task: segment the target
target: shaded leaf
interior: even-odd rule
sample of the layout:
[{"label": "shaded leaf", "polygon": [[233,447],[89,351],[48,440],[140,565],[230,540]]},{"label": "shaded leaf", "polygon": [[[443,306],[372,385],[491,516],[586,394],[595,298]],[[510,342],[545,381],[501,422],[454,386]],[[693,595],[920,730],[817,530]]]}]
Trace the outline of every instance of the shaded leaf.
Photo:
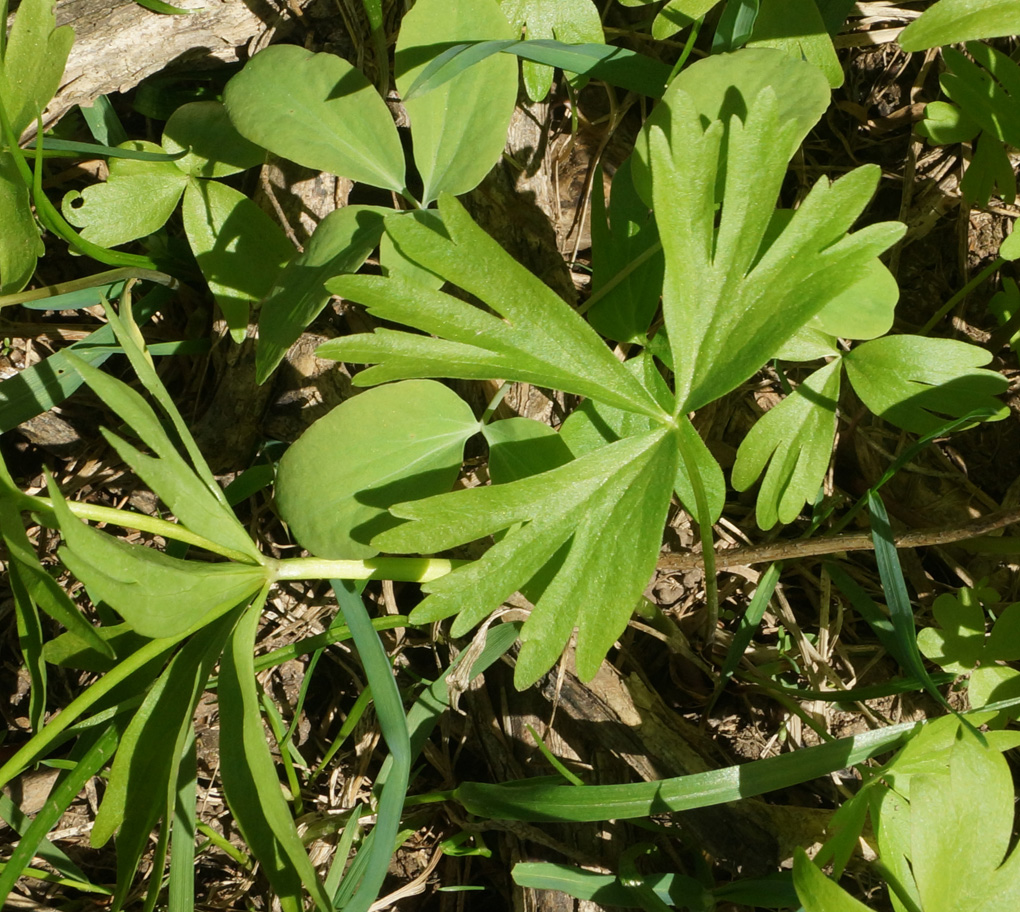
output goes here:
[{"label": "shaded leaf", "polygon": [[732,474],[733,485],[739,492],[748,489],[765,469],[765,475],[756,503],[756,518],[760,528],[767,531],[778,522],[785,524],[794,521],[806,502],[813,502],[823,482],[831,459],[836,427],[836,407],[839,395],[841,363],[836,359],[811,375],[780,403],[764,414],[741,442]]},{"label": "shaded leaf", "polygon": [[1020,146],[1020,67],[1006,55],[983,44],[972,42],[966,46],[975,61],[952,48],[945,48],[942,55],[951,71],[939,79],[944,92],[966,112],[966,116],[980,125],[985,132],[1013,146]]},{"label": "shaded leaf", "polygon": [[954,340],[901,335],[876,339],[857,346],[843,357],[848,377],[856,392],[871,411],[895,425],[909,431],[924,434],[944,423],[946,417],[961,417],[976,409],[989,409],[995,414],[993,420],[1004,417],[1007,409],[994,397],[1005,391],[1007,382],[999,373],[978,368],[990,360],[988,352],[975,346]]},{"label": "shaded leaf", "polygon": [[[80,191],[70,191],[62,198],[61,213],[73,225],[81,229],[81,235],[87,240],[104,247],[114,247],[151,234],[162,227],[175,209],[188,182],[188,178],[174,162],[156,162],[127,159],[115,159],[110,163],[108,180]],[[133,140],[123,144],[124,148],[154,152],[162,151],[162,147],[152,143]]]},{"label": "shaded leaf", "polygon": [[663,40],[669,38],[678,31],[692,24],[703,17],[706,13],[718,4],[719,0],[669,0],[657,14],[652,26],[652,36],[657,40]]},{"label": "shaded leaf", "polygon": [[924,119],[916,128],[918,134],[935,144],[944,145],[970,141],[977,135],[981,128],[979,124],[970,117],[958,106],[945,102],[933,102],[926,105]]},{"label": "shaded leaf", "polygon": [[566,464],[573,459],[573,455],[557,431],[542,422],[527,418],[515,417],[490,423],[482,427],[482,432],[489,446],[488,471],[493,484],[503,484],[539,474]]},{"label": "shaded leaf", "polygon": [[258,383],[264,383],[279,364],[292,344],[320,313],[330,296],[324,284],[327,280],[340,274],[356,272],[378,244],[383,232],[383,214],[390,211],[379,207],[354,205],[341,208],[329,213],[316,227],[304,250],[291,260],[277,279],[259,311],[259,334],[256,353],[256,378]]},{"label": "shaded leaf", "polygon": [[470,407],[448,388],[432,380],[412,380],[376,388],[349,399],[315,422],[280,460],[276,486],[277,507],[300,544],[317,556],[332,559],[367,559],[379,552],[368,544],[373,535],[395,524],[387,509],[397,501],[449,491],[459,474],[465,441],[480,429]]},{"label": "shaded leaf", "polygon": [[261,865],[285,912],[303,911],[302,885],[308,890],[319,912],[331,912],[332,906],[309,860],[282,792],[262,722],[254,666],[255,638],[265,598],[264,592],[246,612],[232,632],[222,657],[219,679],[221,774],[224,794],[239,829]]},{"label": "shaded leaf", "polygon": [[435,47],[465,41],[514,38],[513,34],[496,0],[474,0],[470,3],[449,4],[446,0],[418,0],[401,22],[394,61],[395,80],[411,122],[414,159],[424,184],[422,203],[426,206],[442,193],[461,194],[473,189],[501,157],[516,103],[518,82],[516,61],[510,56],[499,54],[485,58],[427,94],[407,98],[409,89],[429,62]]},{"label": "shaded leaf", "polygon": [[224,103],[236,128],[245,138],[280,156],[317,171],[326,171],[401,194],[404,190],[404,158],[400,140],[388,108],[363,74],[342,58],[326,53],[315,54],[295,45],[274,45],[255,55],[224,89]]},{"label": "shaded leaf", "polygon": [[825,876],[808,858],[804,850],[799,847],[795,850],[793,872],[794,882],[798,897],[803,905],[804,912],[869,912],[869,908],[853,897],[832,880]]},{"label": "shaded leaf", "polygon": [[235,342],[243,342],[248,326],[250,304],[259,301],[270,292],[284,265],[294,253],[294,248],[279,227],[249,197],[217,181],[192,181],[185,192],[183,208],[184,224],[189,243],[212,293],[223,313]]},{"label": "shaded leaf", "polygon": [[359,363],[377,364],[356,376],[359,386],[412,377],[446,377],[470,379],[514,379],[572,392],[663,420],[664,412],[641,384],[624,368],[590,326],[546,285],[514,260],[469,218],[462,205],[446,194],[440,201],[443,231],[413,219],[387,218],[386,229],[406,256],[485,302],[498,316],[446,294],[407,281],[400,277],[343,276],[327,284],[330,291],[366,305],[372,314],[420,329],[434,336],[384,330],[332,340],[318,349],[319,356]]}]

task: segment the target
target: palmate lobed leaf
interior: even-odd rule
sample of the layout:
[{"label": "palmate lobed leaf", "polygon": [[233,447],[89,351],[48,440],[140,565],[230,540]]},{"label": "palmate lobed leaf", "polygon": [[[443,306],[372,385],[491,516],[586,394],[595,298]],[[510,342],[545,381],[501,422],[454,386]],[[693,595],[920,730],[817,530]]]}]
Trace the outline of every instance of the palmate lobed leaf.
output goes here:
[{"label": "palmate lobed leaf", "polygon": [[384,330],[332,340],[317,349],[321,357],[376,365],[358,374],[355,383],[367,385],[398,379],[444,377],[467,379],[512,379],[539,384],[584,396],[664,421],[668,414],[614,356],[594,330],[546,285],[510,257],[499,245],[472,221],[462,206],[448,194],[440,199],[441,228],[399,216],[387,218],[386,229],[405,256],[485,302],[498,316],[446,294],[399,277],[343,276],[326,284],[329,290],[367,306],[372,314],[428,332],[436,337]]},{"label": "palmate lobed leaf", "polygon": [[[719,120],[703,128],[697,105],[684,91],[673,94],[670,121],[654,126],[649,135],[654,197],[666,258],[663,311],[676,369],[677,413],[694,410],[731,390],[749,377],[831,300],[858,282],[861,270],[902,235],[905,225],[881,222],[850,235],[846,233],[870,198],[878,181],[878,168],[858,168],[830,186],[824,178],[817,183],[781,233],[758,258],[771,221],[780,184],[785,176],[789,144],[798,130],[794,124],[781,121],[774,91],[766,86],[749,104],[745,122],[731,117],[727,133]],[[724,203],[716,228],[716,173],[725,159]],[[725,156],[721,148],[726,133]]]},{"label": "palmate lobed leaf", "polygon": [[551,667],[563,649],[574,627],[578,626],[577,667],[584,680],[593,677],[608,650],[624,628],[636,603],[653,573],[677,467],[678,447],[675,431],[660,429],[606,446],[563,466],[510,484],[471,489],[394,506],[393,514],[413,521],[376,537],[372,543],[386,551],[429,553],[444,549],[522,524],[489,549],[482,558],[425,587],[429,595],[412,614],[417,623],[436,620],[461,612],[452,628],[456,636],[474,626],[541,571],[543,584],[533,612],[522,631],[522,650],[515,675],[515,684],[523,689]]}]

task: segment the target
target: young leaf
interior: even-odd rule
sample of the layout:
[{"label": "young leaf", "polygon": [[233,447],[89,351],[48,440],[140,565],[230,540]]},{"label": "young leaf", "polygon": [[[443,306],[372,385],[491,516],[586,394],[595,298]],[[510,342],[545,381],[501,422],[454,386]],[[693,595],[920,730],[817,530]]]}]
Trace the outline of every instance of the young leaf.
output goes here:
[{"label": "young leaf", "polygon": [[995,397],[1005,391],[1008,382],[999,373],[979,368],[992,357],[982,348],[954,340],[902,335],[876,339],[857,346],[843,357],[849,380],[865,405],[873,412],[896,426],[921,435],[939,426],[948,417],[960,417],[981,407],[994,411],[993,421],[1005,417],[1007,410]]},{"label": "young leaf", "polygon": [[516,60],[500,53],[481,61],[426,95],[407,99],[406,94],[426,65],[435,47],[473,40],[514,38],[496,0],[474,0],[470,3],[449,4],[446,0],[419,0],[402,20],[395,56],[395,79],[398,90],[405,95],[405,106],[411,122],[414,159],[424,183],[422,204],[426,206],[445,192],[457,195],[475,188],[501,156],[516,102],[518,85]]},{"label": "young leaf", "polygon": [[[82,237],[103,247],[114,247],[153,233],[163,226],[175,209],[188,182],[186,174],[173,162],[160,162],[114,159],[110,164],[109,176],[105,182],[88,187],[83,191],[70,191],[62,198],[61,209],[64,217],[73,225],[81,229]],[[160,146],[145,141],[129,141],[122,146],[131,150],[163,151]]]},{"label": "young leaf", "polygon": [[265,583],[266,571],[258,566],[229,563],[212,564],[184,561],[143,546],[129,544],[92,528],[74,517],[52,479],[47,480],[58,525],[65,542],[59,553],[61,560],[89,589],[95,599],[106,602],[141,635],[156,638],[174,637],[202,622],[210,622],[230,608],[249,597]]},{"label": "young leaf", "polygon": [[356,375],[360,386],[413,377],[448,377],[470,379],[516,379],[571,392],[664,420],[664,410],[614,356],[590,326],[548,287],[514,260],[472,221],[458,201],[445,194],[439,202],[444,233],[428,224],[400,217],[387,219],[386,228],[406,256],[485,302],[499,317],[453,297],[407,281],[399,277],[343,276],[327,284],[330,291],[366,305],[373,314],[423,330],[435,337],[386,330],[349,336],[326,343],[317,350],[321,357],[378,365]]},{"label": "young leaf", "polygon": [[748,489],[768,465],[756,504],[756,518],[760,529],[769,530],[778,521],[786,525],[795,519],[806,502],[813,502],[828,469],[836,428],[836,406],[839,394],[841,366],[838,358],[811,375],[787,397],[758,420],[739,446],[732,474],[732,484],[739,492]]},{"label": "young leaf", "polygon": [[349,399],[315,422],[280,460],[276,488],[278,510],[301,545],[318,557],[333,559],[368,559],[379,552],[368,544],[373,535],[395,524],[386,510],[399,500],[447,492],[459,476],[465,441],[480,429],[470,407],[446,386],[431,380],[413,380],[376,388]]},{"label": "young leaf", "polygon": [[363,74],[342,58],[326,53],[316,54],[294,45],[276,45],[257,53],[225,87],[224,103],[239,134],[277,155],[317,171],[326,171],[398,193],[404,193],[404,158],[400,140],[388,108]]},{"label": "young leaf", "polygon": [[278,278],[259,311],[259,333],[256,356],[256,378],[258,383],[264,383],[279,364],[290,347],[321,311],[330,296],[324,285],[326,280],[341,274],[356,272],[378,244],[383,232],[383,215],[390,211],[379,207],[354,205],[341,208],[329,213],[316,227],[304,250],[291,260]]},{"label": "young leaf", "polygon": [[[510,23],[514,35],[524,34],[528,40],[541,39],[554,39],[569,44],[594,43],[604,43],[604,36],[599,11],[590,0],[500,0],[501,9]],[[541,101],[546,97],[551,87],[553,68],[524,60],[522,67],[523,81],[529,98],[533,101]]]},{"label": "young leaf", "polygon": [[982,130],[979,124],[971,118],[958,106],[944,102],[933,102],[926,105],[924,120],[916,128],[918,134],[926,138],[934,144],[945,145],[970,141]]},{"label": "young leaf", "polygon": [[[779,105],[778,118],[787,130],[781,143],[775,135],[776,155],[786,163],[794,154],[807,134],[829,106],[831,94],[826,81],[818,69],[803,61],[796,60],[777,50],[761,48],[708,57],[683,70],[670,84],[662,100],[647,120],[636,142],[633,160],[633,178],[636,189],[647,206],[652,207],[649,137],[656,130],[672,135],[670,123],[676,96],[682,92],[691,99],[703,124],[719,120],[726,126],[734,116],[744,121],[750,104],[765,87],[772,87]],[[722,195],[724,174],[720,171],[717,187],[718,197]],[[677,134],[678,143],[685,141]]]},{"label": "young leaf", "polygon": [[224,106],[213,100],[186,104],[177,109],[166,123],[162,138],[163,148],[170,154],[186,153],[173,163],[183,172],[191,177],[218,178],[229,176],[260,164],[265,160],[265,151],[240,135],[231,122]]},{"label": "young leaf", "polygon": [[913,52],[972,40],[1017,35],[1020,31],[1020,12],[1014,0],[939,0],[900,34],[899,43],[904,50]]},{"label": "young leaf", "polygon": [[[746,121],[730,118],[725,158],[725,198],[716,229],[716,173],[722,161],[723,124],[719,120],[704,128],[694,101],[682,90],[671,95],[671,120],[652,130],[649,136],[654,195],[666,259],[663,312],[676,370],[677,415],[688,412],[722,396],[749,377],[829,301],[858,282],[861,269],[902,235],[905,225],[880,222],[848,236],[847,231],[872,195],[879,175],[877,167],[860,167],[830,186],[824,178],[818,181],[786,227],[759,258],[759,250],[771,220],[778,191],[785,176],[788,148],[801,127],[781,120],[774,91],[768,87],[749,100]],[[790,67],[806,66],[784,57]]]},{"label": "young leaf", "polygon": [[555,564],[522,634],[522,646],[514,681],[521,689],[534,681],[555,663],[574,627],[578,625],[577,668],[586,681],[595,675],[605,655],[624,628],[653,571],[677,469],[678,447],[674,433],[661,429],[606,446],[556,469],[510,484],[470,489],[397,505],[391,512],[412,522],[383,533],[372,542],[385,551],[429,553],[450,548],[523,523],[500,540],[480,559],[426,586],[429,596],[412,612],[415,622],[433,621],[461,612],[453,626],[455,637],[469,630],[551,562]]},{"label": "young leaf", "polygon": [[26,286],[34,273],[38,256],[43,252],[42,241],[32,213],[29,189],[25,184],[9,152],[0,150],[0,295],[16,293]]},{"label": "young leaf", "polygon": [[[68,25],[57,28],[54,11],[56,0],[24,0],[16,11],[10,32],[0,44],[0,93],[15,140],[33,122],[46,106],[58,88],[74,38],[74,31]],[[2,8],[6,15],[7,3]],[[7,28],[5,22],[0,28]]]},{"label": "young leaf", "polygon": [[294,253],[293,247],[280,228],[248,197],[234,189],[215,181],[197,181],[193,179],[185,192],[183,208],[184,227],[192,250],[212,293],[224,314],[233,339],[240,344],[246,335],[250,304],[259,301],[270,292],[283,266]]}]

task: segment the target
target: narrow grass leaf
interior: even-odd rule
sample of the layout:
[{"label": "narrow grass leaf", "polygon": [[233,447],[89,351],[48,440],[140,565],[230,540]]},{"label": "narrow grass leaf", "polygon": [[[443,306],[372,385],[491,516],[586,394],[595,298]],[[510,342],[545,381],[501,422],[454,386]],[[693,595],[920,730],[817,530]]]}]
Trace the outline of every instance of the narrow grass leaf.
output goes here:
[{"label": "narrow grass leaf", "polygon": [[858,763],[896,747],[907,737],[920,729],[923,723],[903,723],[774,757],[687,776],[651,782],[609,786],[562,786],[558,779],[496,784],[472,782],[463,783],[454,791],[454,797],[470,813],[491,819],[576,822],[628,819],[715,805],[799,784]]},{"label": "narrow grass leaf", "polygon": [[273,887],[285,912],[298,912],[303,909],[302,885],[308,890],[319,912],[331,912],[332,906],[309,860],[284,797],[266,741],[254,671],[255,639],[267,589],[263,590],[235,627],[222,658],[219,677],[221,773],[225,796],[240,830]]},{"label": "narrow grass leaf", "polygon": [[907,591],[887,514],[883,503],[877,494],[870,493],[868,503],[877,564],[885,593],[895,638],[899,645],[898,654],[907,660],[906,669],[918,680],[924,683],[926,691],[943,706],[949,709],[949,705],[935,685],[923,663],[917,643],[917,635],[913,611]]},{"label": "narrow grass leaf", "polygon": [[[526,862],[515,864],[511,872],[514,882],[519,886],[539,890],[554,890],[578,899],[606,906],[632,908],[637,905],[632,893],[613,874],[601,874],[561,864]],[[695,878],[677,874],[651,874],[644,878],[644,882],[660,901],[683,908],[706,909],[711,907],[711,896]]]},{"label": "narrow grass leaf", "polygon": [[194,729],[189,727],[187,747],[180,764],[176,785],[171,834],[171,848],[168,893],[168,912],[194,912],[195,906],[196,857],[195,844],[197,816],[197,774]]},{"label": "narrow grass leaf", "polygon": [[47,152],[62,152],[74,157],[106,157],[114,159],[125,159],[139,161],[162,162],[171,162],[180,158],[183,153],[173,153],[142,150],[134,150],[123,145],[127,140],[121,140],[121,145],[115,146],[66,140],[44,136],[43,141],[43,149]]},{"label": "narrow grass leaf", "polygon": [[[377,805],[377,821],[372,833],[371,853],[351,899],[343,907],[346,912],[367,912],[378,896],[387,873],[398,836],[410,773],[411,751],[407,722],[390,661],[372,624],[363,602],[352,581],[331,580],[331,584],[345,620],[357,647],[368,683],[372,690],[378,721],[392,759]],[[364,843],[359,855],[369,849]]]}]

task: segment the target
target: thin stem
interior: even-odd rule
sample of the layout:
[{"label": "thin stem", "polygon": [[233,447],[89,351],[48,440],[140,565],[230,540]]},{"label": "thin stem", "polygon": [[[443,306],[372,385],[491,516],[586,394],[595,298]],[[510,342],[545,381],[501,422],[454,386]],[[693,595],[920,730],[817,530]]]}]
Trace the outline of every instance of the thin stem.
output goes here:
[{"label": "thin stem", "polygon": [[628,277],[634,271],[662,249],[661,241],[657,241],[631,261],[603,286],[592,294],[584,304],[577,308],[577,312],[583,315],[596,303],[608,294]]},{"label": "thin stem", "polygon": [[1003,258],[999,257],[973,278],[961,289],[955,294],[932,316],[922,328],[919,334],[925,337],[936,324],[972,291],[1002,266],[1007,261]]}]

